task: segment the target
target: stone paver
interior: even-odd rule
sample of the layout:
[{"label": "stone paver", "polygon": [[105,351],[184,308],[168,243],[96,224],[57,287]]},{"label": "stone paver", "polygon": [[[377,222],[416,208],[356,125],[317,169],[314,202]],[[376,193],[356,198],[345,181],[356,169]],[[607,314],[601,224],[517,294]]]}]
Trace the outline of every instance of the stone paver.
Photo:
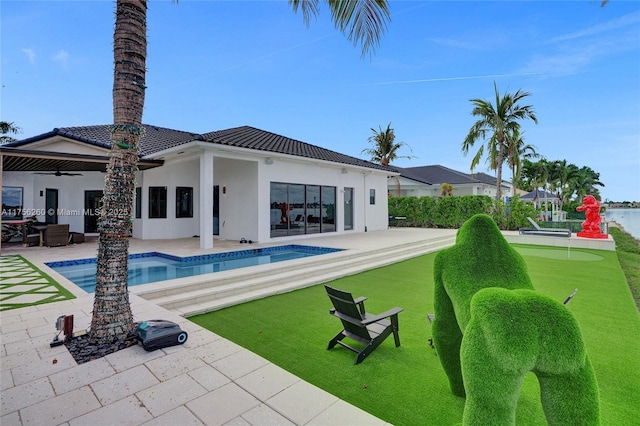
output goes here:
[{"label": "stone paver", "polygon": [[212,364],[216,369],[232,379],[237,379],[255,370],[268,364],[268,361],[261,357],[249,351],[240,351],[239,353],[220,359]]},{"label": "stone paver", "polygon": [[234,383],[230,383],[222,387],[206,394],[201,397],[186,404],[187,407],[202,421],[206,424],[223,424],[260,405],[260,401],[247,393]]},{"label": "stone paver", "polygon": [[107,405],[160,383],[158,379],[143,365],[139,365],[130,369],[98,381],[91,384],[91,387],[98,398],[102,405]]},{"label": "stone paver", "polygon": [[27,407],[20,411],[20,416],[23,424],[40,425],[57,425],[74,419],[101,407],[99,402],[89,387],[87,386],[41,402]]},{"label": "stone paver", "polygon": [[195,380],[202,386],[209,391],[214,390],[232,381],[226,376],[216,369],[206,364],[205,366],[189,372],[189,375]]},{"label": "stone paver", "polygon": [[104,357],[96,360],[82,364],[72,368],[50,375],[49,378],[54,388],[56,394],[60,395],[102,379],[115,375],[115,371]]},{"label": "stone paver", "polygon": [[[306,382],[299,381],[266,401],[269,406],[281,413],[287,413],[287,417],[296,424],[306,424],[325,410],[338,401],[338,398]],[[308,402],[313,401],[313,403]]]},{"label": "stone paver", "polygon": [[298,377],[273,364],[268,364],[236,380],[236,382],[246,390],[258,398],[264,401],[268,399],[299,381]]},{"label": "stone paver", "polygon": [[133,426],[141,424],[154,418],[135,396],[130,396],[116,402],[71,420],[69,426],[79,426],[83,425],[90,426],[111,426],[115,425],[124,426],[128,425]]},{"label": "stone paver", "polygon": [[12,412],[46,400],[54,397],[55,393],[47,377],[18,386],[12,387],[2,391],[0,415],[4,415]]},{"label": "stone paver", "polygon": [[151,413],[155,417],[174,409],[181,405],[185,404],[194,399],[207,393],[207,390],[186,374],[183,374],[151,387],[137,393],[138,397]]},{"label": "stone paver", "polygon": [[192,355],[183,346],[179,352],[172,353],[163,357],[152,360],[145,363],[147,367],[160,381],[164,381],[173,378],[204,366],[206,365],[202,360]]},{"label": "stone paver", "polygon": [[183,426],[199,426],[204,425],[193,413],[184,406],[179,407],[153,419],[151,421],[144,423],[144,426],[174,426],[178,425]]},{"label": "stone paver", "polygon": [[[294,425],[292,422],[271,408],[263,404],[262,404],[242,414],[241,418],[247,422],[244,424],[257,425],[277,425],[281,426]],[[344,422],[345,419],[341,419],[341,422],[335,423],[336,425]]]},{"label": "stone paver", "polygon": [[[75,330],[87,329],[90,325],[93,297],[73,288],[68,288],[79,298],[3,311],[0,315],[0,361],[1,399],[0,420],[1,426],[24,425],[184,425],[222,424],[231,425],[301,425],[305,424],[326,425],[345,424],[345,418],[352,425],[380,425],[386,423],[306,382],[255,354],[171,312],[165,310],[132,294],[131,305],[136,322],[152,318],[161,318],[176,322],[190,334],[185,345],[147,352],[140,346],[131,347],[79,366],[64,346],[51,348],[49,344],[56,333],[55,322],[59,315],[74,315]],[[45,268],[44,261],[86,257],[87,245],[41,250],[35,247],[20,252],[35,266]],[[22,264],[9,271],[2,267],[2,277],[10,283],[25,283],[26,278],[37,280],[41,278]],[[405,237],[417,238],[409,232],[400,231],[377,243],[384,246],[403,243]],[[371,245],[370,236],[355,235],[348,238],[351,247],[357,244]],[[149,251],[166,242],[132,242],[141,251]],[[175,254],[188,255],[198,251],[190,240]],[[330,238],[335,246],[339,246],[340,238]]]}]

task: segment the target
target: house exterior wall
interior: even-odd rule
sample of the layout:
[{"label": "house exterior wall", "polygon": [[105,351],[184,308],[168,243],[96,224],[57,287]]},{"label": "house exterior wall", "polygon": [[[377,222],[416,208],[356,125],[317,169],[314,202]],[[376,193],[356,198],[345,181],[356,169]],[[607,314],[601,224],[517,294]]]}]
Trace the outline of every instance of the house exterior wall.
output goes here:
[{"label": "house exterior wall", "polygon": [[54,137],[54,138],[33,143],[34,144],[29,145],[29,149],[48,151],[63,153],[70,153],[88,155],[102,155],[100,156],[108,155],[109,150],[108,149],[71,140],[58,136]]},{"label": "house exterior wall", "polygon": [[[134,220],[133,236],[142,239],[168,239],[192,237],[199,234],[198,197],[198,191],[199,167],[197,159],[186,159],[188,160],[169,163],[157,168],[139,172],[136,179],[136,186],[142,187],[142,198],[141,202],[142,218]],[[194,215],[190,218],[176,218],[176,187],[194,187]],[[167,205],[166,218],[149,218],[149,187],[167,187]]]},{"label": "house exterior wall", "polygon": [[[435,183],[431,185],[423,184],[419,182],[400,177],[400,196],[404,197],[408,196],[419,197],[423,196],[440,197],[441,183]],[[453,196],[476,195],[485,195],[495,199],[496,193],[496,186],[482,183],[467,183],[465,184],[453,184]],[[398,180],[395,178],[389,178],[387,187],[390,194],[397,197],[398,189]],[[510,197],[512,193],[511,186],[505,183],[502,189],[502,198]]]},{"label": "house exterior wall", "polygon": [[[24,217],[31,216],[30,212],[34,212],[39,221],[45,221],[45,192],[47,188],[58,190],[58,224],[70,224],[70,232],[84,232],[84,193],[88,190],[102,191],[104,187],[104,173],[84,171],[81,176],[57,176],[36,174],[32,172],[3,172],[2,186],[23,187],[23,199]],[[43,195],[39,196],[41,190]]]},{"label": "house exterior wall", "polygon": [[[312,234],[274,238],[270,238],[270,186],[271,182],[332,186],[336,188],[336,233],[351,232],[364,232],[366,227],[368,231],[387,229],[388,225],[387,180],[386,174],[368,171],[352,170],[329,164],[316,164],[311,167],[309,163],[294,160],[282,159],[273,159],[273,164],[266,164],[263,160],[259,162],[260,168],[260,174],[258,196],[258,204],[260,228],[258,239],[260,241],[306,238],[313,236],[320,236],[328,234]],[[354,188],[354,226],[353,230],[344,231],[344,187]],[[374,189],[376,194],[374,206],[369,204],[369,189]]]},{"label": "house exterior wall", "polygon": [[[244,238],[259,242],[292,240],[314,236],[334,235],[346,232],[361,232],[388,229],[387,172],[346,166],[328,162],[295,157],[271,158],[267,165],[267,152],[222,150],[200,145],[162,156],[165,162],[162,166],[137,172],[135,188],[140,188],[141,197],[140,202],[141,218],[133,219],[132,236],[141,239],[173,239],[200,236],[202,227],[200,216],[205,215],[213,222],[212,211],[202,212],[200,204],[201,164],[200,157],[205,153],[213,158],[213,185],[219,185],[219,238],[230,240]],[[271,238],[270,182],[328,186],[336,188],[335,232]],[[38,195],[47,188],[58,189],[60,209],[72,213],[59,215],[59,223],[68,223],[72,232],[84,232],[84,191],[104,191],[104,173],[83,171],[80,177],[40,175],[29,172],[3,172],[2,186],[17,186],[23,188],[23,207],[29,209],[45,209],[45,197]],[[167,198],[166,218],[149,218],[149,196],[151,187],[165,187]],[[176,187],[193,187],[193,218],[176,218]],[[344,230],[344,188],[353,188],[353,230]],[[51,151],[67,152],[77,143],[58,139],[56,143],[47,143],[29,147]],[[370,190],[375,190],[375,204],[370,204]],[[207,188],[204,196],[213,197],[213,188]],[[89,149],[90,153],[96,154],[96,149]],[[37,218],[44,221],[44,213]]]},{"label": "house exterior wall", "polygon": [[214,163],[214,185],[219,185],[219,238],[234,240],[242,238],[259,241],[259,205],[262,201],[258,189],[258,159],[244,160],[221,158],[215,158]]}]

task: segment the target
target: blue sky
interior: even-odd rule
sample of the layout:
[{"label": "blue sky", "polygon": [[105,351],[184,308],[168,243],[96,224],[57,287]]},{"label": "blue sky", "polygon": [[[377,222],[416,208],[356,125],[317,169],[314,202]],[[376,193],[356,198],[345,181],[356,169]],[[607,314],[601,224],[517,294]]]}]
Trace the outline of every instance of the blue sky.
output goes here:
[{"label": "blue sky", "polygon": [[[540,123],[524,122],[525,139],[549,160],[563,160],[593,169],[601,174],[603,199],[640,201],[640,1],[612,0],[603,8],[598,1],[391,1],[392,20],[374,56],[361,58],[361,51],[334,28],[326,8],[307,29],[301,15],[294,14],[286,1],[151,1],[148,10],[147,94],[143,121],[148,124],[202,133],[246,124],[361,158],[372,128],[392,124],[398,139],[412,148],[401,153],[415,158],[398,160],[393,164],[404,167],[439,164],[468,173],[472,155],[462,156],[461,144],[473,121],[471,98],[493,99],[494,80],[501,92],[521,89],[532,93],[525,103],[533,105]],[[13,122],[24,130],[20,138],[34,136],[61,127],[112,123],[112,44],[115,1],[7,1],[0,2],[1,23],[1,120]],[[475,170],[486,171],[485,162]]]}]

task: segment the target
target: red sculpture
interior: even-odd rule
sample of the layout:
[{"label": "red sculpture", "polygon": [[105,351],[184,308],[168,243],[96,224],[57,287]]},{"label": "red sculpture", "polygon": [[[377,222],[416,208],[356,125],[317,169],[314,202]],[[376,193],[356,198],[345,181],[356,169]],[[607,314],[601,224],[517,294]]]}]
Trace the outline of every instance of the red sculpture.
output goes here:
[{"label": "red sculpture", "polygon": [[288,205],[289,204],[283,202],[278,205],[278,207],[281,211],[281,218],[280,223],[283,224],[288,224],[289,222],[288,210],[293,210],[293,208]]},{"label": "red sculpture", "polygon": [[608,234],[602,234],[600,230],[601,217],[600,216],[600,203],[591,195],[587,195],[583,200],[583,204],[575,209],[578,211],[585,211],[586,220],[582,224],[583,231],[577,233],[577,236],[588,238],[608,238]]}]

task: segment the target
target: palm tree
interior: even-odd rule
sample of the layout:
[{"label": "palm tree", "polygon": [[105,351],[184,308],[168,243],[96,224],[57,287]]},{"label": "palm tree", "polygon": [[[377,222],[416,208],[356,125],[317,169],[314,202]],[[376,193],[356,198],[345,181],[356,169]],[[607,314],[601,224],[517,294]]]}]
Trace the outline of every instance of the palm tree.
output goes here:
[{"label": "palm tree", "polygon": [[411,151],[411,148],[404,142],[395,143],[395,136],[394,129],[390,128],[391,124],[390,122],[384,131],[380,126],[378,130],[371,128],[373,135],[368,138],[369,143],[373,144],[373,148],[365,149],[361,152],[371,157],[370,161],[378,163],[387,167],[393,161],[400,158],[404,158],[411,159],[411,156],[399,156],[398,153],[399,149],[405,146]]},{"label": "palm tree", "polygon": [[582,202],[583,198],[587,195],[593,195],[599,198],[599,190],[594,186],[599,186],[604,187],[605,185],[599,180],[601,175],[587,166],[582,166],[573,177],[569,184],[576,195],[578,201]]},{"label": "palm tree", "polygon": [[20,127],[16,126],[14,122],[0,121],[0,134],[3,136],[0,136],[0,145],[11,142],[16,141],[16,138],[11,137],[6,135],[10,134],[16,134],[21,133],[22,129]]},{"label": "palm tree", "polygon": [[578,167],[573,164],[567,164],[567,160],[557,160],[551,163],[549,180],[551,185],[551,190],[554,191],[560,202],[559,209],[562,210],[563,206],[571,197],[574,191],[570,186],[570,182],[574,181],[578,174]]},{"label": "palm tree", "polygon": [[111,148],[102,201],[103,205],[98,226],[99,235],[95,294],[91,330],[92,337],[102,341],[125,337],[133,328],[133,319],[129,301],[127,279],[130,218],[135,194],[135,175],[137,168],[140,139],[143,135],[142,116],[145,96],[146,60],[146,0],[118,0],[116,4],[116,19],[114,35],[113,125],[111,129]]},{"label": "palm tree", "polygon": [[507,162],[511,171],[512,181],[512,195],[516,195],[516,183],[520,178],[523,165],[523,161],[539,157],[539,155],[536,151],[535,146],[525,143],[519,128],[517,128],[507,137]]},{"label": "palm tree", "polygon": [[534,197],[534,202],[540,202],[539,189],[542,186],[544,198],[545,218],[547,218],[548,209],[547,200],[547,187],[550,179],[551,169],[551,163],[543,158],[534,163],[528,160],[523,161],[523,172],[532,190],[537,192]]},{"label": "palm tree", "polygon": [[[91,328],[91,338],[102,341],[122,339],[134,328],[127,288],[128,236],[135,191],[135,175],[137,168],[140,139],[144,133],[142,118],[145,97],[147,32],[146,28],[147,0],[117,0],[114,39],[113,125],[111,129],[111,144],[110,159],[105,180],[102,210],[99,223],[99,237],[95,295]],[[338,29],[347,35],[349,40],[362,45],[362,55],[375,50],[390,18],[387,0],[326,0],[331,11],[332,19]],[[302,10],[306,24],[319,12],[319,0],[288,0],[294,11]]]},{"label": "palm tree", "polygon": [[[520,106],[518,103],[531,94],[520,90],[513,94],[505,93],[502,98],[494,81],[495,97],[495,107],[490,101],[478,99],[471,100],[474,106],[471,114],[480,118],[471,128],[462,145],[462,151],[465,156],[479,138],[487,142],[486,148],[489,154],[490,168],[497,171],[496,183],[497,191],[496,198],[498,201],[501,197],[502,167],[504,162],[508,135],[519,128],[519,121],[525,119],[532,119],[537,125],[537,118],[531,105]],[[470,169],[473,171],[483,157],[485,146],[482,145],[472,160]]]}]

